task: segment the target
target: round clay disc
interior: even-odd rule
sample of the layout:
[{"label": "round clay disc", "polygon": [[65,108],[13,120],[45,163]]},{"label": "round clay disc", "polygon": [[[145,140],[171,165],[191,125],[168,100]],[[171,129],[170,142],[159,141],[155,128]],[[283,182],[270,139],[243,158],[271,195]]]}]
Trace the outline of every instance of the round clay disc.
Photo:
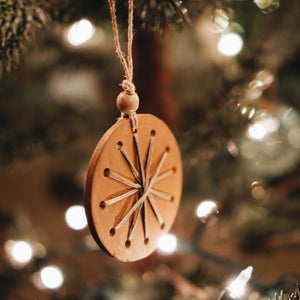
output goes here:
[{"label": "round clay disc", "polygon": [[138,128],[136,133],[132,133],[129,119],[124,118],[115,123],[103,136],[94,150],[88,169],[85,191],[85,207],[90,229],[95,240],[104,251],[122,261],[134,261],[144,258],[152,253],[156,248],[159,237],[168,232],[174,221],[180,201],[182,186],[182,168],[180,151],[174,136],[165,123],[150,114],[138,114]]}]

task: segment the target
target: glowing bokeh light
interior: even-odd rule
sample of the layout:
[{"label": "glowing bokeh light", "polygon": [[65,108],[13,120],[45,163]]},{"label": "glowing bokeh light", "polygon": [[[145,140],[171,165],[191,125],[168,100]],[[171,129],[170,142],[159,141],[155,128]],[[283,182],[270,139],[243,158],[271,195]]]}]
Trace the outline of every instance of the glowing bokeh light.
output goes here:
[{"label": "glowing bokeh light", "polygon": [[16,262],[20,264],[24,264],[28,263],[31,259],[33,255],[32,247],[31,246],[28,242],[22,241],[15,241],[9,251],[9,253],[12,259]]},{"label": "glowing bokeh light", "polygon": [[245,287],[248,282],[250,279],[252,274],[253,268],[252,266],[248,266],[247,268],[240,272],[236,279],[235,278],[227,288],[227,290],[232,298],[236,299],[239,298],[244,295],[245,291]]},{"label": "glowing bokeh light", "polygon": [[68,31],[67,36],[68,41],[71,45],[75,46],[79,46],[85,43],[89,40],[91,39],[95,32],[95,28],[94,27],[90,21],[86,19],[79,20],[81,21],[76,22],[72,25]]},{"label": "glowing bokeh light", "polygon": [[56,289],[62,286],[64,279],[63,274],[59,268],[54,266],[47,266],[42,269],[40,273],[41,280],[45,288],[52,289]]},{"label": "glowing bokeh light", "polygon": [[263,125],[255,123],[256,124],[251,125],[248,129],[248,133],[250,138],[254,140],[262,140],[265,136],[267,134],[267,130],[266,129]]},{"label": "glowing bokeh light", "polygon": [[248,86],[247,95],[249,99],[254,100],[259,98],[262,94],[264,90],[264,85],[262,81],[258,80],[252,80],[249,84]]},{"label": "glowing bokeh light", "polygon": [[234,56],[238,54],[242,49],[243,45],[243,41],[240,35],[236,33],[229,33],[221,36],[218,43],[217,48],[219,52],[220,53],[225,56]]},{"label": "glowing bokeh light", "polygon": [[253,140],[261,140],[268,134],[270,134],[277,131],[278,130],[280,126],[280,122],[278,118],[272,117],[269,117],[258,120],[253,125],[249,126],[248,131],[249,138]]},{"label": "glowing bokeh light", "polygon": [[224,10],[220,9],[216,9],[214,12],[213,25],[211,29],[212,31],[216,33],[220,33],[222,32],[228,27],[229,23],[229,16]]},{"label": "glowing bokeh light", "polygon": [[87,219],[85,214],[85,210],[83,206],[79,205],[75,205],[68,208],[65,214],[65,220],[68,226],[73,229],[76,230],[80,230],[84,229],[87,225]]},{"label": "glowing bokeh light", "polygon": [[199,218],[204,218],[206,217],[214,211],[216,211],[216,209],[217,207],[215,202],[210,200],[207,200],[200,203],[197,208],[197,212],[196,213]]},{"label": "glowing bokeh light", "polygon": [[228,152],[234,157],[237,157],[239,154],[239,150],[235,142],[231,140],[231,141],[228,142],[227,147]]},{"label": "glowing bokeh light", "polygon": [[166,234],[162,236],[161,236],[158,241],[157,247],[160,253],[165,254],[170,254],[174,253],[177,247],[177,239],[175,235],[173,234]]}]

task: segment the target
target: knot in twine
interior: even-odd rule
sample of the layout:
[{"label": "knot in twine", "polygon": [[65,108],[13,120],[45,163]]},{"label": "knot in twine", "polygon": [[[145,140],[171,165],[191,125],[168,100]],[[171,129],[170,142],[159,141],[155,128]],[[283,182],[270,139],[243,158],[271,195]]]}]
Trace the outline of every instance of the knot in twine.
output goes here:
[{"label": "knot in twine", "polygon": [[[121,84],[123,91],[129,95],[133,95],[135,92],[135,86],[132,81],[128,80],[129,79],[124,79]],[[125,114],[121,113],[121,118],[129,116],[127,117],[129,118],[132,130],[132,132],[136,132],[137,130],[138,124],[138,120],[136,114],[136,112],[132,112],[128,114]]]},{"label": "knot in twine", "polygon": [[124,79],[121,84],[122,88],[127,94],[132,95],[135,93],[135,86],[132,81],[128,80],[129,79]]}]

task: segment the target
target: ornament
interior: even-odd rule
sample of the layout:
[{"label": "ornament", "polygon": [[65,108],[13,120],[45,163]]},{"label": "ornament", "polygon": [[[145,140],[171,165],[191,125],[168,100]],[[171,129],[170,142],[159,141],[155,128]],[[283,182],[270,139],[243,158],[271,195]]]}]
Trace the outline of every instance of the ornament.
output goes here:
[{"label": "ornament", "polygon": [[164,234],[168,232],[174,221],[179,205],[182,186],[182,168],[179,148],[174,136],[165,123],[152,115],[148,114],[136,114],[139,104],[139,99],[132,81],[133,69],[131,52],[132,36],[133,0],[129,0],[128,27],[128,54],[126,59],[120,48],[117,26],[114,0],[109,0],[115,41],[117,52],[125,72],[126,79],[122,83],[123,91],[117,96],[116,105],[121,113],[121,117],[103,136],[96,147],[89,163],[85,189],[85,208],[89,226],[94,239],[103,250],[110,255],[122,261],[134,261],[144,258],[149,255],[156,249],[159,238]]},{"label": "ornament", "polygon": [[146,257],[155,250],[158,238],[169,230],[175,218],[179,204],[182,184],[182,169],[179,149],[173,135],[169,129],[162,121],[150,114],[137,115],[139,126],[137,132],[132,133],[130,122],[127,118],[121,119],[107,131],[97,145],[89,165],[87,178],[86,199],[87,215],[92,233],[96,241],[107,253],[124,261],[133,261]]}]

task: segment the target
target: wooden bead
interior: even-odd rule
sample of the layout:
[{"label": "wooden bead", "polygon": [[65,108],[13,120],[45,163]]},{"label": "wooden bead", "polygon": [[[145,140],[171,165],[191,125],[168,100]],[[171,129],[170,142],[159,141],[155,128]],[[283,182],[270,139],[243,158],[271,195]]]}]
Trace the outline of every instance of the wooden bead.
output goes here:
[{"label": "wooden bead", "polygon": [[123,91],[118,96],[116,102],[117,107],[119,111],[125,114],[129,114],[134,112],[138,109],[139,105],[139,98],[137,94],[138,93],[135,93],[131,95]]}]

